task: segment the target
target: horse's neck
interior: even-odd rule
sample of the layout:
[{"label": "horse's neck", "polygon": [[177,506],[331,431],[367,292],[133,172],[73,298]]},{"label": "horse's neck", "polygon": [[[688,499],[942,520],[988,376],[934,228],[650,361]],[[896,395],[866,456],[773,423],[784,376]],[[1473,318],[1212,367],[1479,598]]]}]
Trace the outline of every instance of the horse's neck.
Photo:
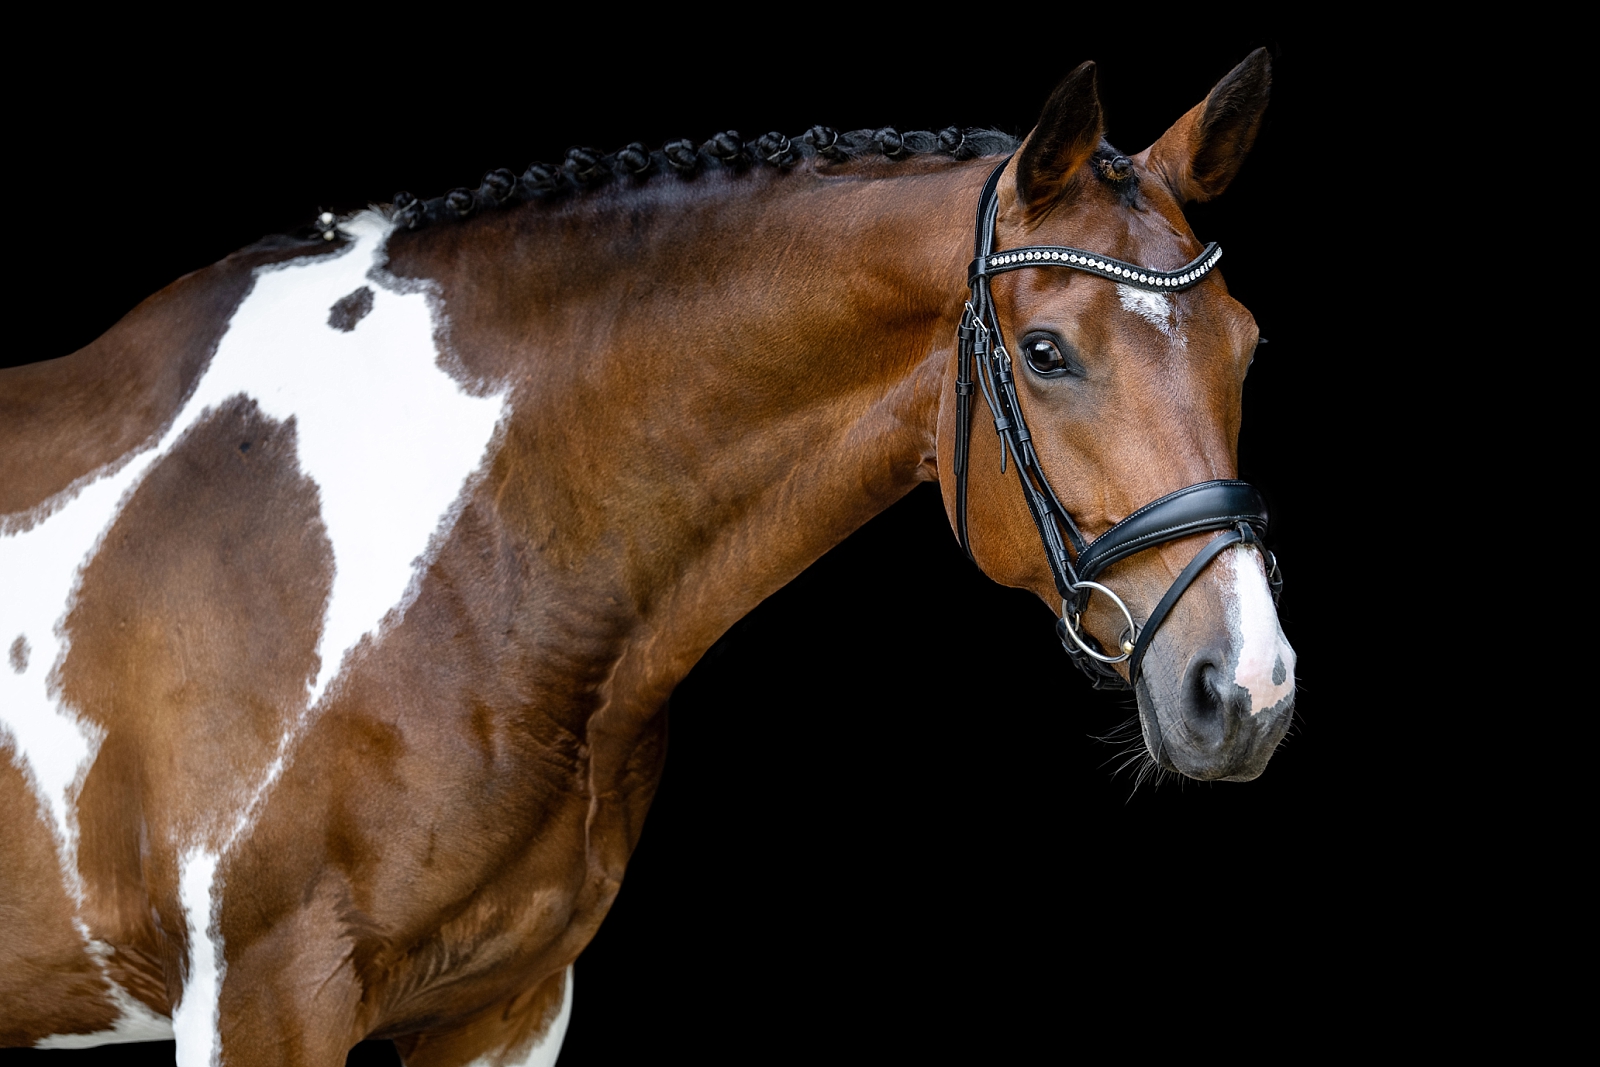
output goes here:
[{"label": "horse's neck", "polygon": [[669,687],[725,628],[871,517],[935,473],[936,421],[970,238],[967,219],[986,165],[888,178],[830,180],[803,173],[656,184],[646,191],[577,199],[560,210],[533,206],[392,247],[397,272],[434,277],[442,287],[453,345],[468,374],[513,384],[515,408],[495,474],[498,517],[538,548],[550,571],[636,612],[629,628],[661,635],[662,676]]}]

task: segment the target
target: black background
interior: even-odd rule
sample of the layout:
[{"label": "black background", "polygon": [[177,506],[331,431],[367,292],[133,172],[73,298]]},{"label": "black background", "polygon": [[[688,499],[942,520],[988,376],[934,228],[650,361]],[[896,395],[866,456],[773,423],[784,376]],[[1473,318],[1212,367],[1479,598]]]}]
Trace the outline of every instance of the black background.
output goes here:
[{"label": "black background", "polygon": [[652,1053],[720,1063],[858,1059],[1009,1062],[1041,1044],[1062,1054],[1111,1012],[1143,1018],[1135,1041],[1181,1025],[1167,1011],[1218,1013],[1236,996],[1293,999],[1273,983],[1315,961],[1343,961],[1368,944],[1372,897],[1407,818],[1385,810],[1392,779],[1372,744],[1374,717],[1403,716],[1351,650],[1373,636],[1342,621],[1346,521],[1326,487],[1364,466],[1361,444],[1383,421],[1342,358],[1340,317],[1305,280],[1343,226],[1322,144],[1337,115],[1342,56],[1325,37],[1268,24],[1171,26],[1164,36],[1039,24],[1008,40],[1015,14],[996,8],[996,26],[861,29],[812,16],[779,32],[727,39],[737,26],[504,25],[467,11],[381,25],[271,27],[197,47],[140,32],[113,49],[65,58],[23,87],[11,128],[12,331],[6,362],[51,358],[89,342],[147,294],[266,233],[302,228],[320,209],[351,210],[405,188],[424,197],[475,182],[489,168],[559,160],[567,147],[778,129],[989,125],[1024,134],[1054,83],[1082,59],[1097,59],[1111,142],[1130,153],[1146,146],[1258,44],[1275,54],[1274,100],[1254,154],[1225,198],[1189,211],[1197,235],[1225,247],[1224,277],[1270,339],[1247,380],[1240,474],[1268,492],[1287,582],[1280,615],[1301,659],[1297,725],[1262,778],[1250,784],[1135,783],[1116,769],[1128,744],[1100,740],[1133,720],[1131,698],[1092,692],[1055,644],[1050,611],[1029,594],[993,586],[960,555],[933,487],[914,492],[733,627],[671,700],[671,752],[661,790],[615,909],[577,966],[575,1010],[562,1065],[632,1062]]}]

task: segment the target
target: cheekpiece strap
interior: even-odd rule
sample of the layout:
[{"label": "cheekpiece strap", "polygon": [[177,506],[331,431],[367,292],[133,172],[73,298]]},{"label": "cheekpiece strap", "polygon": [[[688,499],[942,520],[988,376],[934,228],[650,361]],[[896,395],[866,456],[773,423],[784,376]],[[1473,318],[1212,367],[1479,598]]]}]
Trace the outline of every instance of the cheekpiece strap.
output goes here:
[{"label": "cheekpiece strap", "polygon": [[1180,292],[1197,285],[1214,269],[1223,253],[1216,242],[1210,242],[1191,263],[1172,271],[1157,271],[1080,249],[1062,246],[1031,246],[988,255],[980,253],[969,266],[968,285],[973,285],[977,278],[1023,268],[1055,266],[1078,270],[1137,288],[1155,292]]},{"label": "cheekpiece strap", "polygon": [[[973,396],[976,386],[973,375],[975,363],[988,375],[987,361],[999,341],[997,323],[991,332],[990,325],[994,320],[985,279],[969,278],[970,297],[958,330],[957,431],[953,456],[956,481],[956,531],[958,542],[969,558],[973,559],[967,523],[967,489]],[[991,171],[979,197],[975,226],[975,256],[982,258],[992,246],[997,187],[1008,158]]]}]

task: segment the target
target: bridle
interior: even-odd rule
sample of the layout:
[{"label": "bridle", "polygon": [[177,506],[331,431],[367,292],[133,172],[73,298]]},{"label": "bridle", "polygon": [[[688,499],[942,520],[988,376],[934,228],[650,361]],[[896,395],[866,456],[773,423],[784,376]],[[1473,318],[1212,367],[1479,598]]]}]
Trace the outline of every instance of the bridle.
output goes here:
[{"label": "bridle", "polygon": [[[967,479],[974,385],[973,368],[1001,440],[1001,471],[1011,456],[1063,605],[1057,633],[1072,660],[1100,688],[1127,688],[1134,684],[1154,634],[1185,591],[1211,560],[1233,544],[1255,545],[1264,553],[1275,603],[1283,585],[1274,556],[1261,541],[1269,523],[1265,500],[1253,486],[1238,480],[1211,480],[1181,488],[1141,507],[1092,542],[1087,542],[1051,487],[1041,467],[1019,403],[1010,355],[1005,348],[992,297],[992,276],[1021,268],[1058,267],[1085,272],[1145,291],[1177,293],[1198,285],[1215,266],[1222,252],[1213,241],[1196,259],[1175,271],[1155,271],[1084,250],[1061,246],[1033,246],[994,252],[999,182],[1009,157],[992,171],[979,198],[974,257],[967,274],[970,293],[958,330],[957,429],[954,452],[957,538],[969,557],[973,556],[967,528]],[[1146,549],[1200,532],[1221,531],[1186,566],[1140,627],[1118,594],[1094,580],[1110,565]],[[1127,620],[1118,655],[1109,655],[1080,624],[1091,593],[1100,591],[1114,603]],[[1128,681],[1124,681],[1111,665],[1128,661]]]}]

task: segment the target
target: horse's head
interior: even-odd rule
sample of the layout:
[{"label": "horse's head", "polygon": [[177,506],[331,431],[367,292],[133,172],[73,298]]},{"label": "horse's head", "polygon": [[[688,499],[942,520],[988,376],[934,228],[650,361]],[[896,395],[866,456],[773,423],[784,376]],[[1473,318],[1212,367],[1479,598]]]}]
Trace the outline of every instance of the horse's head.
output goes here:
[{"label": "horse's head", "polygon": [[[1151,502],[1198,483],[1235,479],[1243,381],[1260,339],[1252,315],[1231,296],[1182,215],[1183,203],[1213,198],[1229,184],[1254,140],[1269,93],[1269,59],[1258,50],[1148,149],[1127,158],[1105,143],[1094,66],[1083,64],[1054,91],[1037,126],[997,179],[993,252],[1030,247],[1041,269],[1015,269],[1009,264],[974,282],[974,297],[1011,356],[1009,364],[983,351],[991,333],[977,324],[976,401],[965,512],[968,543],[978,565],[999,582],[1035,590],[1055,609],[1084,566],[1081,542],[1091,542]],[[1268,578],[1271,561],[1250,523],[1222,520],[1178,539],[1149,541],[1091,576],[1105,589],[1084,590],[1059,610],[1075,622],[1124,679],[1136,644],[1117,596],[1150,638],[1134,655],[1134,682],[1145,744],[1159,765],[1199,779],[1247,780],[1259,775],[1292,719],[1295,655],[1280,630]],[[1027,429],[1011,455],[1023,459],[1021,488],[1014,472],[1001,473],[1000,439],[986,432],[985,408],[1006,407],[1009,389]],[[1118,261],[1065,269],[1060,245]],[[1028,437],[1046,487],[1028,502]],[[1059,554],[1072,560],[1052,570],[1049,527],[1058,533]],[[957,489],[946,478],[945,501],[961,528]],[[1172,504],[1155,513],[1161,524],[1182,519],[1183,505]],[[1143,267],[1125,283],[1114,280],[1124,264]],[[1178,591],[1163,620],[1159,606],[1171,588]],[[1184,276],[1165,276],[1198,260],[1202,267]],[[1067,518],[1052,517],[1051,490]],[[1224,489],[1257,500],[1247,486]],[[1128,534],[1125,524],[1102,546]]]}]

